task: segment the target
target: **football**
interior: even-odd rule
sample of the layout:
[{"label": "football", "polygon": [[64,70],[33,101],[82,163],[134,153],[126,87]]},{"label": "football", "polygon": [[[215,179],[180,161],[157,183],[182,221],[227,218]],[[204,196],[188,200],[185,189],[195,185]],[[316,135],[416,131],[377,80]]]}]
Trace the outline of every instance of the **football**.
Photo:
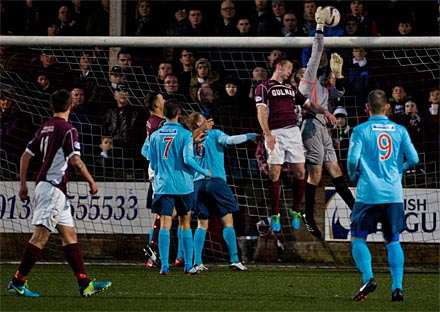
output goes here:
[{"label": "football", "polygon": [[322,9],[325,10],[328,12],[325,22],[325,26],[328,27],[333,27],[339,24],[341,16],[339,10],[336,8],[332,6],[327,6]]}]

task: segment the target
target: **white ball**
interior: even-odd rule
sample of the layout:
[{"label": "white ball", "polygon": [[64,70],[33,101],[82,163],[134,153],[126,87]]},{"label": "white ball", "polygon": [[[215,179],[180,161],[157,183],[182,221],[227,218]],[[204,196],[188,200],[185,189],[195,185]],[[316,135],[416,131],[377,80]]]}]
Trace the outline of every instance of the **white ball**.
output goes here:
[{"label": "white ball", "polygon": [[325,22],[325,26],[328,27],[333,27],[339,24],[341,16],[341,15],[338,9],[332,6],[327,6],[322,9],[325,10],[328,12]]}]

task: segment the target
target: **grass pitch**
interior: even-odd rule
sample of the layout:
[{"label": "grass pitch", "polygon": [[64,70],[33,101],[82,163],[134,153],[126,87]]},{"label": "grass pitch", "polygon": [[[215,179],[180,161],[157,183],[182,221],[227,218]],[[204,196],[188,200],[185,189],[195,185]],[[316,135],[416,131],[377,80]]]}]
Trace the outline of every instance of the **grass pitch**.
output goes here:
[{"label": "grass pitch", "polygon": [[0,311],[7,311],[436,311],[440,311],[439,286],[439,273],[404,273],[404,302],[391,302],[391,278],[385,271],[374,274],[379,287],[363,302],[353,302],[352,298],[360,286],[360,275],[356,270],[328,269],[307,269],[283,267],[250,266],[247,272],[230,271],[226,266],[209,266],[209,271],[203,273],[199,276],[185,276],[182,269],[171,267],[171,273],[167,276],[161,276],[158,269],[147,269],[142,266],[87,266],[88,275],[100,281],[109,279],[114,283],[109,290],[89,298],[81,298],[76,282],[68,265],[54,265],[36,264],[28,279],[30,289],[41,294],[40,298],[27,298],[14,296],[7,292],[6,287],[18,265],[1,265]]}]

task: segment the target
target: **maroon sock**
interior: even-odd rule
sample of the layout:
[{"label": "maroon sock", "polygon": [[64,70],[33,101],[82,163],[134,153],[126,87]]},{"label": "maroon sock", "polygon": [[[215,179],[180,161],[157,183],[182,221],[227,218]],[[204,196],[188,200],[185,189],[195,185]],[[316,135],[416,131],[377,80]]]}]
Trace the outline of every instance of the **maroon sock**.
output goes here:
[{"label": "maroon sock", "polygon": [[25,282],[25,278],[29,273],[38,259],[42,251],[43,250],[28,242],[27,242],[24,248],[21,258],[21,262],[13,279],[14,285],[19,286],[23,286]]},{"label": "maroon sock", "polygon": [[301,208],[301,204],[304,198],[306,185],[306,179],[298,179],[294,178],[292,179],[293,193],[293,210],[297,212],[300,212]]},{"label": "maroon sock", "polygon": [[84,260],[81,251],[79,243],[73,243],[75,244],[70,244],[63,247],[64,253],[67,261],[71,267],[77,280],[80,287],[86,287],[90,283],[90,279],[87,277],[85,267]]},{"label": "maroon sock", "polygon": [[160,228],[160,216],[157,216],[154,223],[153,228],[153,233],[152,238],[150,243],[152,246],[152,247],[157,249],[158,245],[158,235]]},{"label": "maroon sock", "polygon": [[281,185],[279,180],[275,181],[270,181],[270,191],[272,206],[272,212],[274,215],[279,213],[279,209],[280,195]]}]

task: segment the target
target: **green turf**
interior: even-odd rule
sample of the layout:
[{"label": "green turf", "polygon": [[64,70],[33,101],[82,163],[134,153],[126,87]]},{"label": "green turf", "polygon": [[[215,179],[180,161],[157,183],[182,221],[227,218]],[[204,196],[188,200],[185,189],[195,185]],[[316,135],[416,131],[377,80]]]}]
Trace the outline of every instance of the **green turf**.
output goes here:
[{"label": "green turf", "polygon": [[41,298],[24,298],[11,295],[6,290],[7,284],[16,269],[16,265],[1,265],[0,311],[7,311],[439,311],[439,273],[405,273],[404,288],[405,302],[390,303],[391,292],[390,287],[391,280],[388,273],[380,272],[375,275],[379,287],[363,302],[353,302],[352,298],[360,285],[360,274],[354,270],[279,268],[258,266],[249,268],[247,272],[230,271],[224,266],[211,266],[208,271],[199,276],[186,276],[181,269],[172,268],[169,276],[160,276],[157,269],[147,269],[142,266],[88,266],[88,274],[100,281],[107,279],[112,280],[113,285],[108,291],[89,298],[81,298],[75,281],[68,265],[36,265],[28,278],[30,289],[40,293]]}]

